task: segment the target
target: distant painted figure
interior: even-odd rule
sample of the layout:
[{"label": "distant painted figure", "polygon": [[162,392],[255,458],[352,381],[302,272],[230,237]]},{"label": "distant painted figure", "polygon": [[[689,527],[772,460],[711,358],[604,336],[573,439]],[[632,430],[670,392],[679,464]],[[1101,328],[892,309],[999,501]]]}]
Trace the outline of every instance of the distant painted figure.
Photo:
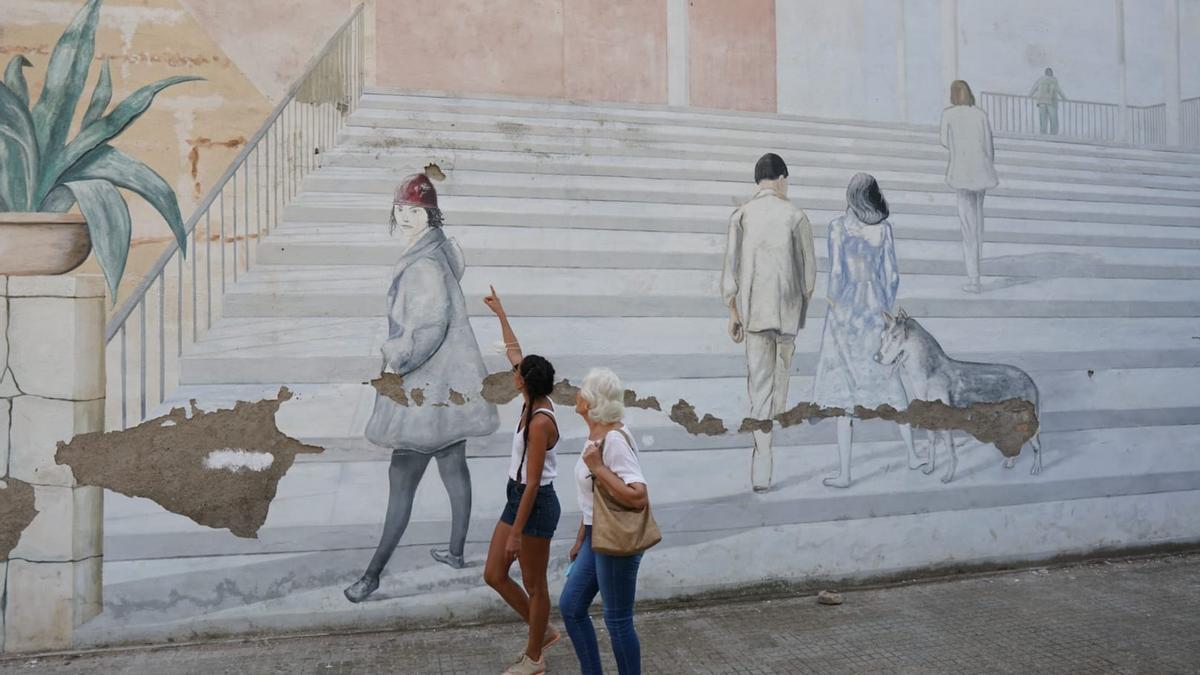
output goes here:
[{"label": "distant painted figure", "polygon": [[955,189],[963,239],[964,258],[968,281],[963,290],[974,293],[982,291],[980,275],[984,227],[984,199],[986,191],[997,186],[999,182],[994,166],[994,152],[993,135],[986,112],[975,105],[975,97],[966,81],[956,80],[951,85],[951,106],[943,111],[940,127],[941,144],[949,150],[949,158],[946,181],[949,186]]},{"label": "distant painted figure", "polygon": [[464,567],[464,551],[471,511],[471,481],[466,458],[466,438],[493,434],[500,424],[496,407],[482,398],[479,390],[487,373],[469,318],[459,282],[466,266],[458,244],[444,234],[435,188],[425,175],[408,176],[396,190],[390,226],[407,239],[407,248],[394,267],[387,297],[389,335],[382,348],[384,370],[401,375],[409,398],[407,406],[379,393],[364,435],[372,443],[392,450],[389,478],[390,491],[381,540],[363,576],[344,591],[347,599],[359,603],[378,588],[380,575],[402,537],[410,517],[416,490],[431,458],[436,456],[440,475],[451,504],[450,548],[431,550],[433,558],[454,568]]},{"label": "distant painted figure", "polygon": [[[721,288],[723,300],[730,312],[729,334],[735,343],[745,342],[749,374],[750,418],[767,421],[785,412],[796,336],[804,326],[808,305],[815,286],[816,266],[811,228],[807,215],[787,198],[787,166],[777,154],[769,153],[759,159],[754,170],[758,190],[750,200],[734,211],[730,219]],[[755,431],[751,471],[752,486],[757,493],[769,490],[773,464],[771,431]]]},{"label": "distant painted figure", "polygon": [[1028,95],[1034,100],[1038,110],[1040,133],[1054,135],[1059,134],[1059,125],[1058,102],[1067,100],[1052,68],[1046,68],[1044,75],[1035,84]]},{"label": "distant painted figure", "polygon": [[[887,220],[889,209],[875,179],[861,172],[852,178],[847,189],[848,211],[830,223],[828,241],[830,268],[827,290],[828,307],[824,325],[812,401],[824,407],[844,408],[848,415],[837,418],[840,473],[824,480],[830,487],[848,487],[851,482],[850,464],[852,447],[853,413],[855,406],[874,408],[886,404],[903,411],[908,403],[902,382],[893,369],[881,367],[873,359],[879,347],[885,312],[893,308],[900,283],[892,227]],[[901,435],[907,447],[910,468],[932,467],[916,455],[910,426],[900,425]]]}]

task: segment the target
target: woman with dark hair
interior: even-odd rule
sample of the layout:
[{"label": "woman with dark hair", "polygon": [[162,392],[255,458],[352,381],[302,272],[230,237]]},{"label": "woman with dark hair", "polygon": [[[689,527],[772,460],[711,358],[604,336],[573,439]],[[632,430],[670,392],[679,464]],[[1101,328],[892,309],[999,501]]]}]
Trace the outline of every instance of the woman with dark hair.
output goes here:
[{"label": "woman with dark hair", "polygon": [[[847,189],[847,212],[831,222],[828,235],[829,277],[827,288],[828,307],[824,325],[812,400],[821,406],[843,408],[848,414],[836,418],[840,466],[838,474],[823,480],[826,486],[844,488],[851,484],[850,462],[852,446],[853,412],[857,405],[871,409],[886,404],[904,410],[908,402],[902,383],[896,373],[875,363],[873,357],[879,348],[884,322],[883,311],[892,311],[899,284],[892,226],[888,221],[889,208],[873,176],[861,172],[852,178]],[[901,435],[907,447],[909,468],[914,469],[925,467],[925,474],[932,471],[932,463],[916,455],[911,428],[900,424]]]},{"label": "woman with dark hair", "polygon": [[959,215],[963,237],[964,259],[969,282],[962,289],[975,294],[982,290],[979,265],[982,253],[984,222],[983,204],[986,190],[996,187],[999,182],[994,166],[994,150],[992,130],[986,112],[976,106],[974,96],[969,85],[964,80],[955,80],[951,85],[951,106],[943,111],[940,126],[940,143],[950,151],[946,180],[947,184],[956,190]]},{"label": "woman with dark hair", "polygon": [[[527,622],[529,629],[526,647],[520,658],[505,671],[505,675],[532,675],[545,672],[543,650],[559,640],[561,635],[549,625],[550,601],[547,572],[551,541],[561,512],[554,486],[557,469],[555,447],[559,439],[555,408],[550,396],[554,386],[554,368],[545,358],[535,355],[524,356],[496,291],[493,287],[485,302],[499,319],[516,389],[522,394],[524,405],[513,440],[507,487],[507,502],[493,533],[484,573],[485,581]],[[524,589],[514,582],[509,574],[514,559],[519,562]]]}]

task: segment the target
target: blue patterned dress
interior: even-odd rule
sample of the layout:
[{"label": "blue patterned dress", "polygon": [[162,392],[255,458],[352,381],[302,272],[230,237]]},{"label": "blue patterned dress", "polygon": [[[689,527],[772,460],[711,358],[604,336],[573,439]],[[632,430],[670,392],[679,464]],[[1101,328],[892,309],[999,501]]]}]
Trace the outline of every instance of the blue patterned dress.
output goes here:
[{"label": "blue patterned dress", "polygon": [[876,226],[863,225],[851,212],[830,222],[828,241],[830,269],[827,291],[829,306],[825,319],[812,400],[823,406],[852,410],[857,404],[871,409],[887,403],[899,409],[907,408],[907,400],[899,375],[876,363],[873,358],[879,347],[884,324],[883,311],[892,312],[899,284],[892,226],[885,220]]}]

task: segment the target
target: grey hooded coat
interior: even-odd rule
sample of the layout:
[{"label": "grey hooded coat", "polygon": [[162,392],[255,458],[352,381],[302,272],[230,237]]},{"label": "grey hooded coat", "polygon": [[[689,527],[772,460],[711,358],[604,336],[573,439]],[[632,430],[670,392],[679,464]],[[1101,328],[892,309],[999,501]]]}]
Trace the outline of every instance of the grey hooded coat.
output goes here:
[{"label": "grey hooded coat", "polygon": [[489,436],[499,428],[497,408],[481,397],[482,381],[488,375],[471,325],[459,281],[466,266],[459,246],[439,229],[431,229],[406,252],[394,266],[392,282],[387,296],[389,329],[383,369],[401,375],[408,395],[408,406],[378,393],[365,434],[370,442],[389,449],[403,449],[429,454],[469,437]]}]

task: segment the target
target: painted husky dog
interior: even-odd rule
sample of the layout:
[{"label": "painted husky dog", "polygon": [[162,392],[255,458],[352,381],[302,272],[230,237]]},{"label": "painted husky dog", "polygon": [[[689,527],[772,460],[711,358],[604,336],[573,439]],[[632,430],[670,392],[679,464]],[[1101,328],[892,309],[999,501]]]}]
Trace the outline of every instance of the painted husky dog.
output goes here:
[{"label": "painted husky dog", "polygon": [[[1036,385],[1027,373],[1013,366],[959,361],[947,356],[937,340],[916,321],[902,310],[894,317],[885,312],[885,325],[879,350],[873,358],[877,363],[900,369],[901,378],[909,400],[941,401],[953,407],[965,408],[977,403],[995,403],[1015,398],[1031,402],[1040,419],[1039,395]],[[957,463],[951,430],[929,431],[932,441],[929,460],[932,468],[939,438],[948,449],[950,465],[941,481],[946,482],[953,480]],[[1040,473],[1042,466],[1040,434],[1035,432],[1029,442],[1034,452],[1033,474]],[[1005,468],[1012,468],[1016,457],[1008,457],[1004,463]]]}]

